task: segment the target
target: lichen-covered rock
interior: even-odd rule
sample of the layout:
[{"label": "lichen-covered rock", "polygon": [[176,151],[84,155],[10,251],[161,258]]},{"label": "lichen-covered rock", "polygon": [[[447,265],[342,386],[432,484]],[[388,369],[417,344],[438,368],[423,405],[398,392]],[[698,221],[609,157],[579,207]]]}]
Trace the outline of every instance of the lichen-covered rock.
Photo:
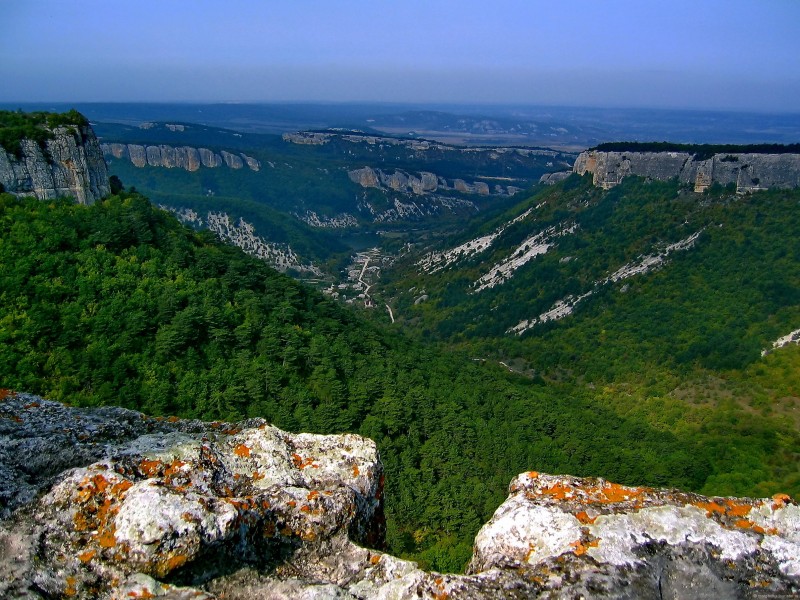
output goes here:
[{"label": "lichen-covered rock", "polygon": [[683,492],[623,486],[600,480],[526,473],[513,480],[508,498],[478,535],[468,575],[433,573],[374,549],[381,546],[383,530],[381,499],[384,474],[373,442],[355,435],[328,436],[286,433],[257,418],[237,424],[154,418],[120,408],[76,409],[28,395],[3,393],[0,403],[0,598],[53,598],[280,599],[368,600],[539,598],[731,598],[794,597],[800,593],[800,508],[786,496],[763,499],[708,498]]},{"label": "lichen-covered rock", "polygon": [[42,200],[64,196],[72,197],[81,204],[91,204],[110,193],[108,172],[99,143],[92,129],[88,126],[69,125],[56,127],[51,130],[52,138],[45,141],[44,150],[34,141],[25,139],[20,142],[20,158],[0,148],[0,183],[6,192],[18,195],[33,195]]},{"label": "lichen-covered rock", "polygon": [[[468,570],[475,573],[494,568],[530,570],[535,578],[592,578],[607,597],[621,597],[623,591],[614,581],[621,578],[628,582],[628,597],[669,597],[747,597],[748,589],[780,594],[800,593],[800,507],[783,494],[770,499],[711,498],[675,491],[623,486],[602,480],[546,475],[533,472],[520,475],[510,485],[510,496],[476,537],[474,554]],[[675,593],[664,596],[664,586]]]},{"label": "lichen-covered rock", "polygon": [[378,543],[382,538],[382,469],[374,443],[355,435],[329,436],[289,434],[256,419],[238,425],[152,418],[122,409],[75,409],[21,393],[0,400],[0,459],[5,473],[0,484],[6,519],[0,527],[0,546],[9,549],[0,558],[0,597],[25,588],[32,595],[39,589],[50,595],[90,597],[115,594],[119,583],[138,573],[159,579],[181,576],[196,584],[228,571],[230,564],[253,565],[269,569],[302,556],[328,555],[332,548],[355,541]]}]

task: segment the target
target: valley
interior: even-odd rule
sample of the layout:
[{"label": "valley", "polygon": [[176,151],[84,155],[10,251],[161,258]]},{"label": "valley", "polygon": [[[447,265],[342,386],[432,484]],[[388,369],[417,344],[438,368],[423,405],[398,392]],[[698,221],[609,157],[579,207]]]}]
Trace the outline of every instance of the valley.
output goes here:
[{"label": "valley", "polygon": [[[471,555],[473,536],[503,500],[510,479],[530,469],[610,478],[625,484],[674,487],[708,494],[765,496],[800,493],[800,399],[798,327],[800,323],[800,248],[798,242],[800,192],[795,188],[743,191],[719,183],[697,191],[694,180],[640,176],[633,169],[612,186],[596,185],[592,171],[538,183],[577,154],[543,149],[454,148],[444,144],[341,131],[315,131],[288,142],[282,135],[244,133],[170,120],[146,125],[96,124],[107,147],[113,193],[81,204],[0,194],[0,290],[0,386],[86,407],[116,405],[155,415],[234,421],[258,416],[292,431],[357,432],[375,440],[386,470],[387,544],[394,554],[440,571],[461,571]],[[192,171],[179,161],[177,148],[194,148],[199,159]],[[18,162],[7,152],[15,179],[3,179],[8,193],[22,178]],[[142,146],[146,164],[132,161],[131,146]]]}]

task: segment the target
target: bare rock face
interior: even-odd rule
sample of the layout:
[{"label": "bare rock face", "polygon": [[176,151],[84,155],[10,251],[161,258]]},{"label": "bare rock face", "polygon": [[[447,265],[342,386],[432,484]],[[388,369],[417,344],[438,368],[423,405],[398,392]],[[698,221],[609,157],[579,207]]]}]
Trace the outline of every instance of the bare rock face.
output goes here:
[{"label": "bare rock face", "polygon": [[140,145],[133,144],[129,144],[128,148],[130,159],[133,165],[137,167],[142,168],[147,165],[147,156],[145,147]]},{"label": "bare rock face", "polygon": [[21,140],[21,158],[0,149],[0,183],[5,191],[18,195],[33,195],[42,200],[66,196],[72,197],[81,204],[90,204],[110,193],[108,170],[98,141],[90,126],[58,126],[52,130],[53,137],[45,142],[44,150],[33,140]]},{"label": "bare rock face", "polygon": [[1,392],[0,403],[0,597],[50,598],[55,597],[102,598],[348,599],[645,598],[733,598],[792,597],[800,593],[800,507],[784,495],[762,500],[705,497],[679,492],[622,486],[599,480],[526,473],[512,481],[509,498],[479,532],[467,576],[424,572],[415,564],[363,546],[379,547],[383,538],[382,503],[383,471],[374,442],[354,435],[329,436],[286,433],[257,418],[237,424],[152,418],[120,408],[74,409],[30,395]]},{"label": "bare rock face", "polygon": [[693,184],[695,192],[702,192],[714,183],[725,186],[734,184],[738,194],[772,188],[800,188],[800,154],[757,154],[753,153],[719,154],[704,160],[696,160],[694,155],[686,152],[603,152],[591,150],[583,152],[578,156],[572,170],[581,175],[587,172],[592,173],[594,185],[608,189],[618,184],[627,176],[632,175],[661,180],[677,178],[684,183]]},{"label": "bare rock face", "polygon": [[223,150],[217,153],[205,148],[181,147],[173,147],[168,145],[146,146],[136,144],[104,143],[101,147],[102,154],[112,159],[130,160],[133,165],[139,168],[147,166],[155,167],[178,168],[190,171],[197,171],[200,167],[211,168],[217,168],[223,165],[232,169],[241,169],[246,165],[251,171],[259,171],[261,166],[258,160],[244,154],[237,155]]},{"label": "bare rock face", "polygon": [[234,169],[241,169],[244,165],[242,158],[234,154],[225,151],[221,151],[220,153],[223,160],[227,167]]},{"label": "bare rock face", "polygon": [[198,148],[197,150],[199,154],[202,165],[207,168],[214,168],[219,167],[222,163],[222,159],[220,155],[208,149],[204,148]]}]

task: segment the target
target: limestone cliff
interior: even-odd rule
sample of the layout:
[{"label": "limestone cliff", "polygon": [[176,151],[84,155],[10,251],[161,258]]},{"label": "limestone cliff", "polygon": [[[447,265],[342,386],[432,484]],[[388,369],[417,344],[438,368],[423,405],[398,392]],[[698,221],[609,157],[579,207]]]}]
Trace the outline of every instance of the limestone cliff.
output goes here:
[{"label": "limestone cliff", "polygon": [[81,204],[90,204],[110,193],[108,171],[96,136],[89,125],[64,125],[50,129],[51,136],[41,145],[35,141],[27,139],[21,140],[19,157],[0,148],[0,183],[5,191],[17,195],[33,195],[42,200],[66,196],[72,197]]},{"label": "limestone cliff", "polygon": [[[490,195],[491,191],[487,183],[480,181],[476,181],[470,184],[462,179],[453,179],[451,186],[446,179],[430,172],[420,172],[415,175],[396,169],[392,173],[366,166],[365,167],[348,171],[349,179],[365,188],[373,188],[408,193],[419,196],[428,194],[441,190],[454,190],[462,193],[486,195]],[[513,195],[520,189],[513,186],[503,187],[497,183],[493,192],[498,195]]]},{"label": "limestone cliff", "polygon": [[749,153],[717,154],[708,159],[698,160],[694,154],[683,152],[607,152],[590,150],[581,153],[575,161],[573,172],[582,175],[587,172],[592,173],[594,184],[605,189],[613,187],[621,182],[624,177],[632,175],[661,180],[676,178],[683,183],[693,185],[695,192],[702,192],[715,182],[724,186],[735,184],[738,194],[772,188],[791,188],[800,187],[800,154],[763,154]]},{"label": "limestone cliff", "polygon": [[681,492],[622,486],[601,480],[523,473],[511,483],[509,496],[479,533],[467,576],[424,572],[415,564],[381,552],[383,470],[374,442],[355,435],[328,436],[286,433],[257,418],[237,424],[152,418],[120,408],[76,409],[33,396],[2,391],[0,398],[0,596],[34,598],[248,598],[427,599],[564,598],[735,598],[796,597],[800,592],[800,509],[787,495],[766,499],[709,498]]},{"label": "limestone cliff", "polygon": [[196,148],[188,146],[173,147],[168,145],[152,145],[128,144],[112,142],[104,142],[100,147],[104,155],[110,159],[128,160],[135,166],[141,168],[147,166],[183,169],[192,172],[202,168],[218,168],[222,166],[236,170],[242,169],[246,166],[253,171],[260,171],[261,163],[256,159],[242,153],[236,154],[223,150],[218,153],[206,148]]}]

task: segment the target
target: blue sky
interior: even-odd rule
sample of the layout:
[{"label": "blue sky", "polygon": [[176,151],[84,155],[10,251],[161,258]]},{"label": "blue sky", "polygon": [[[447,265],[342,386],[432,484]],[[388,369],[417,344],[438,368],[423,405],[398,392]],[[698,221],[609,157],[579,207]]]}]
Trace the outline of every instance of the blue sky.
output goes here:
[{"label": "blue sky", "polygon": [[485,0],[284,0],[278,1],[134,0],[0,0],[0,101],[190,101],[207,102],[300,101],[360,101],[557,104],[575,105],[740,109],[800,112],[800,0],[569,0]]}]

